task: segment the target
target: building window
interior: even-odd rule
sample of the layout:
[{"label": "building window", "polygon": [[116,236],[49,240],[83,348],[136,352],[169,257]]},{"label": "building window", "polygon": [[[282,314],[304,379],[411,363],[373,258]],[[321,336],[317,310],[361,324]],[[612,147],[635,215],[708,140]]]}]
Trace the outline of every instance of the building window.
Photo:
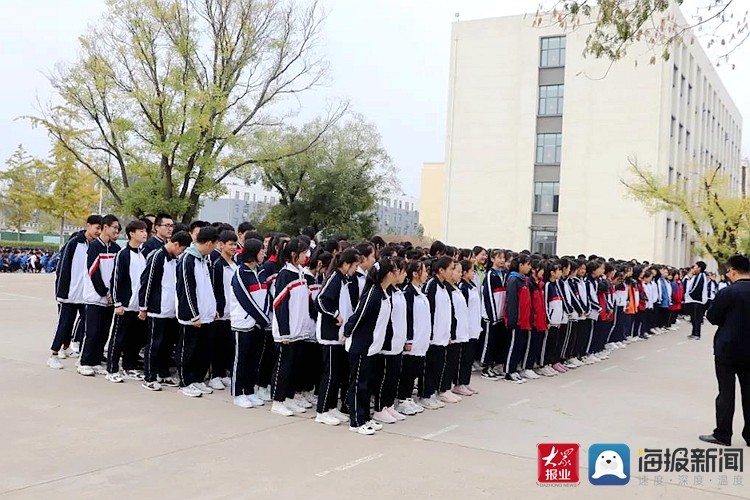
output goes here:
[{"label": "building window", "polygon": [[668,177],[668,185],[672,186],[674,179],[674,168],[671,166],[669,166]]},{"label": "building window", "polygon": [[235,191],[235,199],[239,199],[240,197],[240,193],[239,191]]},{"label": "building window", "polygon": [[[688,87],[687,104],[689,105],[691,104],[693,87],[689,83]],[[697,109],[696,110],[697,112]]]},{"label": "building window", "polygon": [[563,93],[564,85],[548,85],[539,87],[539,104],[538,113],[540,116],[559,115],[563,114]]},{"label": "building window", "polygon": [[679,126],[678,143],[679,144],[681,144],[684,133],[684,127],[681,123]]},{"label": "building window", "polygon": [[541,164],[560,164],[561,160],[562,133],[542,133],[537,135],[537,140],[536,163]]},{"label": "building window", "polygon": [[250,193],[246,192],[244,194],[244,200],[245,202],[249,202],[249,194]]},{"label": "building window", "polygon": [[680,92],[680,96],[681,98],[684,94],[686,80],[684,76],[681,76]]},{"label": "building window", "polygon": [[671,237],[672,222],[671,218],[667,218],[666,221],[666,233],[665,238],[668,239]]},{"label": "building window", "polygon": [[670,134],[670,138],[674,137],[675,128],[676,120],[674,116],[671,117]]},{"label": "building window", "polygon": [[678,73],[678,68],[675,64],[673,67],[673,82],[672,87],[676,89],[676,85]]},{"label": "building window", "polygon": [[540,67],[559,67],[565,65],[565,56],[566,38],[562,36],[557,37],[541,38]]},{"label": "building window", "polygon": [[544,230],[532,230],[531,235],[532,243],[531,241],[532,252],[541,254],[554,255],[556,252],[556,238],[557,234],[556,231]]},{"label": "building window", "polygon": [[534,212],[539,213],[557,213],[559,206],[559,182],[536,182],[535,185],[534,208]]}]

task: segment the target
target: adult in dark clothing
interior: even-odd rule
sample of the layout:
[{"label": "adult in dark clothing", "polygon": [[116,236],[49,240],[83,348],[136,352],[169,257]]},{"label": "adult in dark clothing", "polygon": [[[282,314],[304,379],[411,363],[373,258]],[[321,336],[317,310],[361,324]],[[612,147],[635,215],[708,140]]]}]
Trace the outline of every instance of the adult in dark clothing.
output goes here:
[{"label": "adult in dark clothing", "polygon": [[739,379],[744,419],[745,423],[742,436],[750,447],[750,258],[738,254],[727,261],[727,275],[733,284],[718,292],[707,313],[708,321],[719,327],[714,338],[715,369],[719,388],[719,393],[716,399],[716,414],[717,426],[711,435],[702,435],[698,439],[714,444],[731,446],[732,426],[735,403],[735,377]]}]

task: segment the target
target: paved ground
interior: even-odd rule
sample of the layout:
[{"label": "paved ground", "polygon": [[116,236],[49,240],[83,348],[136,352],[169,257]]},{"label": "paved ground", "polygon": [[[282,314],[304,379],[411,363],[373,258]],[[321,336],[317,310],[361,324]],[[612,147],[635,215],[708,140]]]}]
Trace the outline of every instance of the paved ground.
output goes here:
[{"label": "paved ground", "polygon": [[[701,447],[696,435],[712,430],[715,387],[710,349],[711,327],[702,342],[687,341],[685,328],[615,352],[610,360],[560,376],[519,385],[475,379],[481,394],[442,410],[429,412],[390,426],[372,437],[354,435],[344,427],[333,428],[314,423],[310,418],[283,418],[258,409],[241,410],[233,406],[227,393],[195,399],[185,398],[172,389],[157,394],[146,391],[133,381],[114,386],[98,378],[84,378],[75,373],[72,359],[61,372],[46,368],[45,362],[56,315],[51,275],[0,275],[0,370],[4,382],[0,398],[0,498],[229,498],[425,498],[600,498],[604,491],[610,498],[674,498],[685,499],[750,498],[750,474],[737,486],[730,474],[727,486],[719,486],[719,474],[704,474],[704,486],[695,486],[692,473],[687,486],[679,485],[677,476],[651,477],[647,485],[634,476],[627,486],[599,489],[587,483],[587,447],[596,442],[624,442],[636,453],[639,447]],[[542,488],[536,484],[536,444],[540,442],[577,442],[581,444],[581,484],[574,488]],[[735,446],[742,446],[737,416]]]}]

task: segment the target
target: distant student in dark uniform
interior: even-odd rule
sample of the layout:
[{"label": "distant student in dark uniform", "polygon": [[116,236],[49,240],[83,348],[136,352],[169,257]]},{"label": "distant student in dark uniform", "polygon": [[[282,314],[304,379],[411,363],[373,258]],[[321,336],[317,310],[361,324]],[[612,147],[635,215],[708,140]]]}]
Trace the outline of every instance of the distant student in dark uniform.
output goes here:
[{"label": "distant student in dark uniform", "polygon": [[727,275],[732,284],[717,293],[707,313],[708,320],[719,327],[714,338],[714,348],[715,368],[719,389],[719,393],[716,399],[716,416],[717,426],[711,435],[701,435],[700,439],[709,443],[730,446],[733,431],[732,426],[735,403],[735,377],[739,380],[744,420],[742,435],[747,445],[750,446],[750,260],[745,256],[736,255],[727,261]]}]

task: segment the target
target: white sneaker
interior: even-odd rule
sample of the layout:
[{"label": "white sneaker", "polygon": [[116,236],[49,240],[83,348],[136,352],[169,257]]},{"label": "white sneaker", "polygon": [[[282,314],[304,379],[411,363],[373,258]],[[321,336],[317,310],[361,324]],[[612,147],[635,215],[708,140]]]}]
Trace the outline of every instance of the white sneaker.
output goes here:
[{"label": "white sneaker", "polygon": [[64,367],[58,356],[54,355],[52,355],[48,358],[47,363],[46,363],[48,367],[55,369],[63,369]]},{"label": "white sneaker", "polygon": [[176,378],[172,376],[163,378],[157,376],[157,382],[158,382],[162,385],[169,387],[179,387],[179,380]]},{"label": "white sneaker", "polygon": [[272,405],[271,412],[283,416],[290,416],[295,415],[293,411],[287,407],[282,402],[274,401]]},{"label": "white sneaker", "polygon": [[107,373],[106,377],[105,375],[105,380],[106,380],[113,383],[123,383],[123,379],[120,375],[119,373]]},{"label": "white sneaker", "polygon": [[349,430],[356,433],[363,435],[371,435],[375,434],[375,429],[370,426],[366,424],[359,427],[349,427]]},{"label": "white sneaker", "polygon": [[375,430],[378,431],[383,429],[383,425],[379,423],[374,420],[369,420],[365,425],[369,426]]},{"label": "white sneaker", "polygon": [[69,347],[69,349],[76,353],[80,354],[80,343],[78,342],[72,341]]},{"label": "white sneaker", "polygon": [[304,409],[312,408],[312,404],[305,399],[301,394],[295,394],[294,401],[296,405]]},{"label": "white sneaker", "polygon": [[411,398],[407,398],[409,399],[405,400],[407,404],[408,405],[417,413],[421,413],[423,412],[425,408]]},{"label": "white sneaker", "polygon": [[460,401],[460,399],[454,399],[460,397],[458,396],[453,394],[449,391],[444,391],[446,392],[439,393],[437,396],[437,400],[443,403],[456,403]]},{"label": "white sneaker", "polygon": [[256,395],[264,401],[267,402],[271,402],[272,400],[270,389],[267,387],[258,387],[258,388],[255,392]]},{"label": "white sneaker", "polygon": [[418,404],[422,407],[426,409],[435,410],[440,408],[443,407],[439,405],[437,401],[432,398],[422,398],[418,400]]},{"label": "white sneaker", "polygon": [[220,377],[214,377],[209,381],[208,386],[210,388],[214,390],[224,390],[225,386]]},{"label": "white sneaker", "polygon": [[572,360],[569,360],[565,362],[564,361],[563,366],[566,368],[571,369],[575,369],[579,367],[581,365],[578,365],[572,362]]},{"label": "white sneaker", "polygon": [[98,375],[106,375],[109,373],[104,366],[100,365],[94,365],[92,368],[95,374]]},{"label": "white sneaker", "polygon": [[373,413],[373,420],[383,423],[388,424],[394,424],[397,420],[384,408],[383,410],[379,411]]},{"label": "white sneaker", "polygon": [[350,421],[350,417],[342,412],[337,408],[335,408],[328,410],[328,414],[338,419],[341,423],[345,423]]},{"label": "white sneaker", "polygon": [[543,367],[543,373],[544,375],[549,377],[556,376],[560,373],[559,372],[555,370],[555,369],[548,365],[547,365]]},{"label": "white sneaker", "polygon": [[398,421],[402,421],[406,420],[406,416],[395,409],[394,406],[391,406],[385,409],[385,410],[389,412],[391,416],[395,418]]},{"label": "white sneaker", "polygon": [[411,406],[407,404],[405,400],[401,401],[399,401],[396,407],[396,411],[404,415],[410,416],[415,415],[417,413]]},{"label": "white sneaker", "polygon": [[538,379],[541,377],[531,369],[527,369],[522,372],[522,375],[529,379]]},{"label": "white sneaker", "polygon": [[66,349],[61,349],[58,353],[58,355],[60,359],[71,358],[78,358],[80,353],[73,351],[70,347]]},{"label": "white sneaker", "polygon": [[193,398],[200,397],[201,397],[203,393],[201,391],[194,387],[194,383],[189,386],[179,388],[179,392],[186,396],[193,397]]},{"label": "white sneaker", "polygon": [[225,387],[230,387],[231,385],[231,378],[229,377],[222,377],[220,380]]},{"label": "white sneaker", "polygon": [[202,382],[198,383],[194,383],[189,385],[203,394],[212,394],[213,390],[206,385],[205,383]]},{"label": "white sneaker", "polygon": [[233,400],[233,404],[236,406],[243,408],[251,408],[254,406],[250,399],[245,395],[239,395],[241,396],[234,397]]},{"label": "white sneaker", "polygon": [[283,404],[290,410],[294,413],[299,414],[306,413],[306,409],[298,405],[296,400],[288,398],[287,398]]},{"label": "white sneaker", "polygon": [[77,372],[82,375],[85,376],[93,376],[95,375],[95,371],[93,367],[85,365],[84,365],[77,367]]},{"label": "white sneaker", "polygon": [[504,380],[518,384],[524,383],[527,381],[518,373],[512,373]]},{"label": "white sneaker", "polygon": [[318,397],[311,391],[306,391],[302,393],[302,397],[309,403],[312,405],[317,405]]},{"label": "white sneaker", "polygon": [[621,349],[626,348],[627,346],[623,341],[619,341],[615,344]]},{"label": "white sneaker", "polygon": [[142,371],[138,370],[125,370],[122,375],[124,379],[132,380],[136,380],[139,381],[144,379],[144,375]]},{"label": "white sneaker", "polygon": [[251,394],[246,396],[249,401],[251,402],[254,407],[259,407],[264,406],[265,402],[259,397],[255,394]]},{"label": "white sneaker", "polygon": [[145,388],[146,389],[152,391],[160,391],[162,387],[160,383],[156,381],[150,382],[144,381],[141,386]]},{"label": "white sneaker", "polygon": [[341,423],[339,419],[333,416],[327,412],[325,413],[317,413],[315,418],[315,422],[322,423],[326,425],[335,426]]}]

